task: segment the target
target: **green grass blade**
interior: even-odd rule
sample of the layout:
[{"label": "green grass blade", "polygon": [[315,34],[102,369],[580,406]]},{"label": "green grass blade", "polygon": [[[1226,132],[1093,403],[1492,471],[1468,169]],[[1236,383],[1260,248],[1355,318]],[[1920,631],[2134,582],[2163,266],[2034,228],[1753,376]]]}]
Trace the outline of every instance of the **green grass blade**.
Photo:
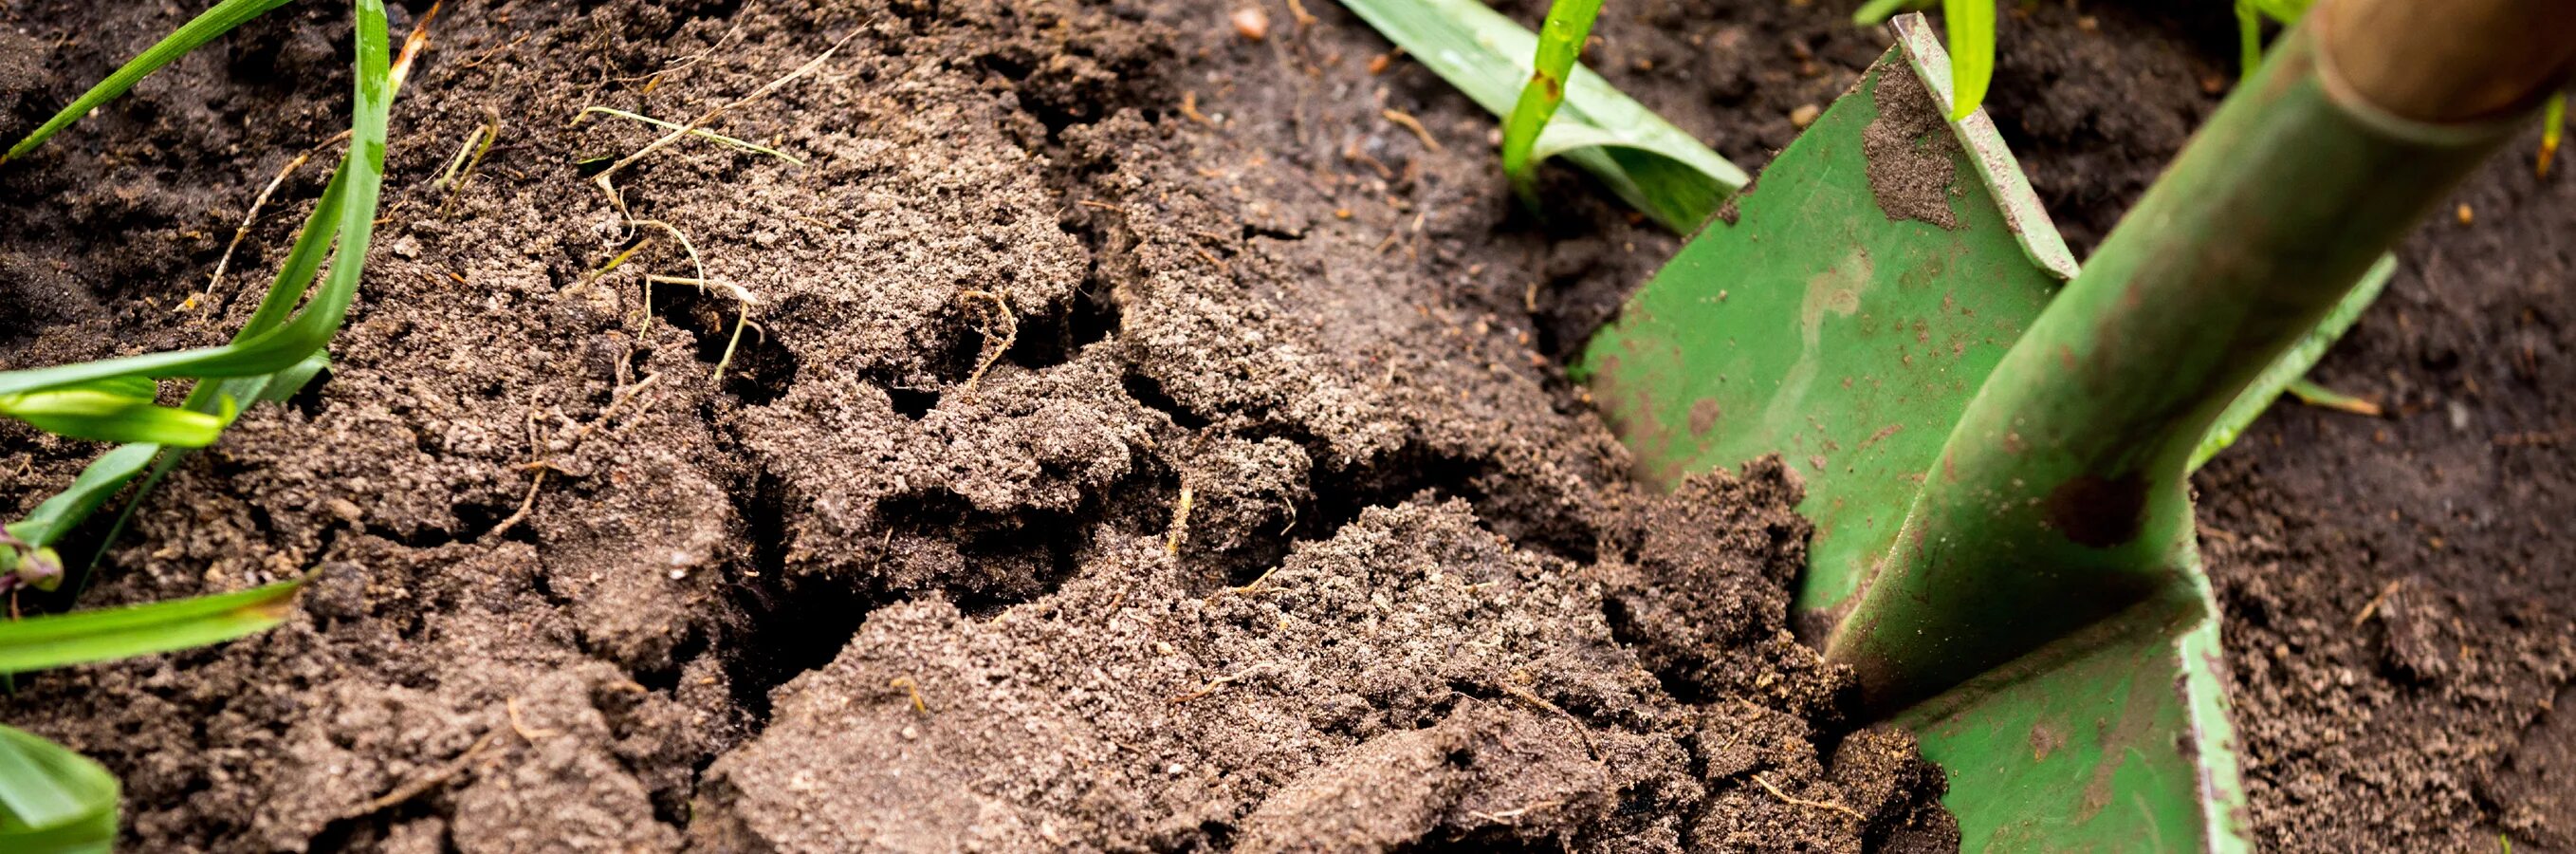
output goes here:
[{"label": "green grass blade", "polygon": [[46,432],[74,439],[126,443],[148,443],[200,448],[213,442],[226,424],[224,418],[217,415],[154,405],[151,400],[83,389],[73,389],[0,396],[0,415],[19,420]]},{"label": "green grass blade", "polygon": [[1980,107],[1990,83],[1994,64],[1996,36],[1995,0],[1943,0],[1943,11],[1953,74],[1953,111],[1949,121],[1961,121]]},{"label": "green grass blade", "polygon": [[[1689,233],[1715,211],[1717,203],[1678,207],[1677,200],[1724,200],[1750,179],[1743,171],[1615,89],[1596,74],[1575,63],[1568,71],[1564,101],[1533,145],[1533,162],[1561,154],[1596,177],[1632,206],[1677,232]],[[1346,7],[1475,102],[1498,117],[1508,117],[1533,72],[1539,37],[1474,0],[1344,0]],[[1632,174],[1629,165],[1647,159],[1667,160],[1679,165],[1649,183]],[[1658,192],[1661,185],[1679,181],[1693,185],[1687,192]]]},{"label": "green grass blade", "polygon": [[117,608],[33,616],[0,623],[0,673],[15,673],[152,654],[228,641],[272,627],[286,618],[304,581],[299,579],[246,590]]},{"label": "green grass blade", "polygon": [[1533,154],[1536,141],[1564,99],[1566,81],[1599,12],[1602,0],[1556,0],[1551,5],[1538,37],[1534,69],[1505,122],[1501,154],[1502,168],[1515,190],[1534,211],[1537,207]]},{"label": "green grass blade", "polygon": [[160,446],[147,444],[128,444],[116,448],[93,460],[67,488],[41,503],[22,520],[6,525],[7,534],[35,546],[48,546],[55,543],[141,473],[161,450]]},{"label": "green grass blade", "polygon": [[225,0],[193,19],[116,70],[0,156],[0,163],[21,156],[41,144],[51,136],[86,116],[97,107],[125,93],[146,76],[247,21],[282,5],[290,0]]},{"label": "green grass blade", "polygon": [[117,831],[118,781],[99,764],[31,733],[0,725],[0,849],[17,854],[104,854],[110,850]]},{"label": "green grass blade", "polygon": [[266,378],[262,388],[257,393],[257,400],[262,402],[281,403],[287,401],[309,384],[315,376],[328,367],[330,360],[327,350],[317,350],[297,365]]},{"label": "green grass blade", "polygon": [[2228,446],[2289,388],[2301,379],[2379,296],[2394,273],[2396,258],[2385,255],[2365,273],[2357,284],[2309,333],[2262,371],[2219,416],[2189,459],[2188,468],[2194,471]]},{"label": "green grass blade", "polygon": [[2261,38],[2261,16],[2253,0],[2236,0],[2234,10],[2238,25],[2241,71],[2242,78],[2250,79],[2260,63],[2263,50]]},{"label": "green grass blade", "polygon": [[[0,373],[0,394],[16,394],[124,376],[245,377],[286,371],[324,346],[343,322],[364,265],[382,181],[387,115],[391,97],[388,46],[381,0],[359,0],[356,79],[350,149],[269,294],[234,343],[219,347],[146,354],[77,364]],[[317,293],[291,321],[276,323],[292,304],[291,294],[302,292],[298,274],[309,275],[334,237],[339,241],[333,263]]]},{"label": "green grass blade", "polygon": [[2550,170],[2551,163],[2562,142],[2567,109],[2567,94],[2561,93],[2554,96],[2548,101],[2544,110],[2541,141],[2536,159],[2535,171],[2538,177],[2545,178]]}]

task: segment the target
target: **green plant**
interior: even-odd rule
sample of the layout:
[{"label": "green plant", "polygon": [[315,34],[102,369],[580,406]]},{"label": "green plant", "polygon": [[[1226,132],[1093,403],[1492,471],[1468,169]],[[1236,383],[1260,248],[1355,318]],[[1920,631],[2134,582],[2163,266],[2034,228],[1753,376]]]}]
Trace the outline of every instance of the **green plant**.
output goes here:
[{"label": "green plant", "polygon": [[[0,531],[0,591],[58,585],[68,569],[53,546],[124,488],[140,480],[127,514],[189,448],[210,444],[244,404],[288,398],[327,365],[326,345],[343,323],[362,273],[382,184],[389,106],[397,88],[382,0],[354,0],[355,75],[348,149],[253,314],[227,344],[0,373],[0,414],[70,438],[125,442],[90,463],[71,485]],[[103,611],[33,616],[0,624],[0,675],[218,643],[275,625],[301,583],[300,579],[255,589]],[[90,761],[20,731],[0,727],[0,849],[31,852],[105,851],[115,832],[115,781]],[[257,16],[283,5],[288,0],[226,0],[210,8],[112,73],[7,151],[0,161],[18,158],[163,66]],[[162,379],[194,382],[180,407],[154,404]],[[105,536],[111,543],[126,519],[121,516]]]},{"label": "green plant", "polygon": [[[1952,121],[1963,120],[1980,106],[1991,82],[1996,44],[1995,0],[1941,0],[1951,68],[1952,110],[1948,118]],[[1853,20],[1856,26],[1877,26],[1900,11],[1930,7],[1932,0],[1869,0],[1854,13]]]},{"label": "green plant", "polygon": [[1602,0],[1561,0],[1552,3],[1539,33],[1533,71],[1506,120],[1500,157],[1504,173],[1524,203],[1534,210],[1538,209],[1533,153],[1539,136],[1564,100],[1566,82],[1599,11]]},{"label": "green plant", "polygon": [[[1750,179],[1743,171],[1572,61],[1583,36],[1560,37],[1568,46],[1561,104],[1535,133],[1525,162],[1534,164],[1560,154],[1588,172],[1628,204],[1676,232],[1691,233]],[[1510,117],[1532,80],[1541,38],[1475,0],[1344,0],[1348,8],[1420,62],[1494,115]]]}]

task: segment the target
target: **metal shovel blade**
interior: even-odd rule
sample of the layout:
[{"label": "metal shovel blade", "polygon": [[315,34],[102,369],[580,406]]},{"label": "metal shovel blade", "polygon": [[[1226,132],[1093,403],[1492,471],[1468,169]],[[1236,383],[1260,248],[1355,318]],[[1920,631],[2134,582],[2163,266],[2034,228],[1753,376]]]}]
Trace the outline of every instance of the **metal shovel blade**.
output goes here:
[{"label": "metal shovel blade", "polygon": [[[1956,421],[2076,266],[1985,113],[1949,123],[1948,59],[1919,15],[1896,20],[1897,44],[1668,264],[1589,345],[1574,371],[1635,457],[1640,478],[1666,488],[1688,475],[1778,453],[1805,482],[1802,511],[1817,525],[1796,607],[1801,635],[1820,643],[1893,546]],[[2214,605],[2186,524],[2148,588],[2087,628],[1892,715],[1951,776],[1947,798],[1969,851],[2247,850],[2233,730],[2228,718]]]}]

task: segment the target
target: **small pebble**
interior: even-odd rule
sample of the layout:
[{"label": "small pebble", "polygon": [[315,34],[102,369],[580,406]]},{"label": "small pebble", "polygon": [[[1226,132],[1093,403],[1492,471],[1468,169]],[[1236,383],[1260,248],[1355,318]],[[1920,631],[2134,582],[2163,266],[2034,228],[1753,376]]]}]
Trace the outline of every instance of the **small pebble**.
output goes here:
[{"label": "small pebble", "polygon": [[2473,210],[2469,204],[2463,203],[2457,207],[2456,215],[2458,222],[2462,225],[2468,225],[2473,223]]},{"label": "small pebble", "polygon": [[1821,109],[1818,105],[1810,103],[1801,105],[1792,110],[1789,117],[1793,125],[1801,129],[1809,127],[1821,115]]},{"label": "small pebble", "polygon": [[1266,11],[1257,6],[1241,8],[1231,16],[1231,22],[1237,34],[1244,39],[1257,42],[1266,39],[1270,24]]}]

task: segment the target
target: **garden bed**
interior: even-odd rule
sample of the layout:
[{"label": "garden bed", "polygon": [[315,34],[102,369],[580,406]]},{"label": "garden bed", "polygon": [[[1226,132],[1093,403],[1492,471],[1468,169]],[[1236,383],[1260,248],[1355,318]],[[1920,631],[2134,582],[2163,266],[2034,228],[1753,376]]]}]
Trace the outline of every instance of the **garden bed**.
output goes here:
[{"label": "garden bed", "polygon": [[[1272,6],[1256,29],[1229,2],[750,2],[451,5],[395,107],[383,226],[328,381],[283,406],[254,409],[150,498],[84,606],[168,598],[321,571],[287,625],[228,646],[25,678],[0,717],[98,758],[124,779],[133,850],[946,850],[1395,848],[1941,850],[1954,844],[1937,774],[1899,733],[1852,729],[1845,682],[1785,633],[1789,585],[1805,548],[1794,476],[1771,464],[1648,496],[1560,363],[1677,244],[1559,169],[1548,180],[1565,209],[1542,225],[1513,207],[1492,158],[1492,121],[1328,0]],[[2427,226],[2385,298],[2317,377],[2389,404],[2386,420],[2285,405],[2200,476],[2261,843],[2296,851],[2576,845],[2563,803],[2570,715],[2544,720],[2576,669],[2576,564],[2551,527],[2574,511],[2568,178],[2533,179],[2526,139],[2462,191],[2472,215]],[[0,302],[0,368],[221,341],[319,193],[326,155],[284,181],[215,289],[189,306],[269,178],[345,124],[346,10],[300,3],[184,60],[0,176]],[[2231,55],[2224,15],[2178,22],[2046,5],[2007,22],[1992,109],[2071,242],[2089,248],[2218,99]],[[1590,63],[1748,169],[1794,136],[1797,107],[1830,102],[1887,44],[1835,6],[1613,3]],[[164,9],[43,1],[0,12],[0,134],[13,136],[180,20]],[[586,179],[584,161],[636,151],[660,132],[583,109],[605,106],[680,121],[757,90],[829,51],[829,59],[715,125],[787,159],[690,138],[616,174],[614,198]],[[95,449],[0,424],[0,496],[26,506],[67,480]],[[755,324],[718,377],[742,302],[732,292],[644,278],[698,275],[740,286]],[[494,122],[498,144],[453,191],[437,179]]]}]

